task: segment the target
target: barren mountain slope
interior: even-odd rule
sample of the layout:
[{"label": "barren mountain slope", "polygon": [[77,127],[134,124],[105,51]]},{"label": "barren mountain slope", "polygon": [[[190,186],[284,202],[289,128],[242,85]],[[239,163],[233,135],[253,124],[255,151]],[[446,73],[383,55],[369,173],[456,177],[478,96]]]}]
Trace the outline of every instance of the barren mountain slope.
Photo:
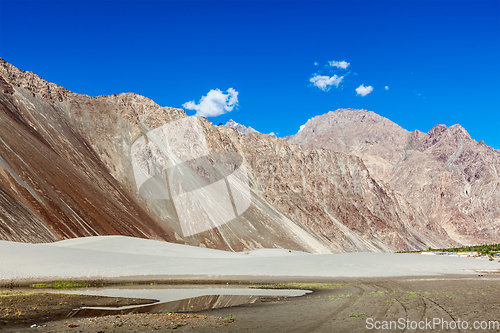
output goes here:
[{"label": "barren mountain slope", "polygon": [[264,201],[252,195],[254,201],[246,211],[230,223],[195,235],[183,236],[175,212],[168,200],[147,200],[138,194],[132,164],[131,147],[134,141],[150,130],[186,116],[184,110],[160,107],[148,98],[131,93],[109,96],[93,97],[75,94],[59,86],[47,82],[30,72],[24,72],[3,61],[0,67],[2,87],[0,95],[0,183],[2,192],[0,212],[0,238],[14,241],[39,242],[83,236],[117,234],[166,240],[228,250],[241,250],[265,247],[282,247],[311,252],[331,252],[327,246],[299,228]]},{"label": "barren mountain slope", "polygon": [[285,138],[289,143],[298,144],[305,149],[310,149],[318,147],[360,156],[369,170],[372,177],[378,180],[385,179],[392,170],[393,166],[404,156],[404,151],[409,139],[410,133],[393,122],[370,111],[350,109],[340,109],[315,117],[308,121],[299,133]]},{"label": "barren mountain slope", "polygon": [[400,196],[389,188],[373,180],[361,160],[357,157],[322,149],[307,151],[293,145],[289,145],[282,139],[261,134],[240,135],[234,130],[221,131],[213,126],[206,125],[207,137],[214,139],[208,142],[216,149],[225,149],[232,144],[236,144],[236,149],[244,152],[250,178],[255,191],[291,219],[298,222],[306,228],[318,234],[337,252],[366,251],[385,251],[397,249],[420,248],[442,244],[454,244],[437,224],[430,223]]},{"label": "barren mountain slope", "polygon": [[464,244],[490,242],[498,242],[500,238],[500,152],[470,138],[469,134],[459,125],[448,127],[439,124],[426,134],[417,130],[409,132],[390,121],[370,111],[346,109],[340,109],[314,118],[306,124],[302,131],[285,139],[290,143],[295,143],[307,148],[321,147],[356,155],[361,157],[373,177],[388,184],[428,218],[443,227],[454,240]]},{"label": "barren mountain slope", "polygon": [[387,180],[391,186],[402,193],[414,206],[419,208],[424,214],[447,230],[450,237],[463,244],[496,243],[500,242],[500,151],[494,149],[472,139],[463,127],[456,125],[449,127],[442,125],[437,125],[425,135],[413,135],[409,146],[413,148],[405,151],[405,157],[389,176]]},{"label": "barren mountain slope", "polygon": [[[163,154],[161,131],[168,128],[174,141],[183,138],[178,125],[192,122],[181,109],[161,107],[149,99],[132,93],[94,97],[79,95],[1,61],[0,74],[0,239],[30,242],[41,242],[81,236],[116,234],[167,240],[201,246],[237,251],[266,247],[280,247],[312,252],[379,251],[402,250],[452,244],[443,229],[428,220],[389,188],[373,181],[359,158],[324,150],[305,151],[280,139],[255,133],[246,136],[224,126],[215,126],[201,117],[202,141],[206,143],[206,155],[182,161],[165,170],[165,161],[179,157]],[[234,174],[238,171],[250,186],[248,206],[243,209],[235,204],[239,195],[234,186]],[[236,217],[202,231],[197,229],[198,212],[221,219],[234,213]],[[232,206],[212,204],[224,198],[209,194],[211,185],[225,187],[233,199]],[[195,127],[184,139],[179,155],[188,155],[203,149],[189,136],[197,133]],[[149,197],[140,191],[152,189],[166,181],[170,196],[158,192]],[[183,188],[188,189],[182,196],[185,200],[179,204],[172,195]],[[140,174],[152,176],[141,187],[138,178]],[[182,221],[187,215],[190,219],[185,226]]]}]

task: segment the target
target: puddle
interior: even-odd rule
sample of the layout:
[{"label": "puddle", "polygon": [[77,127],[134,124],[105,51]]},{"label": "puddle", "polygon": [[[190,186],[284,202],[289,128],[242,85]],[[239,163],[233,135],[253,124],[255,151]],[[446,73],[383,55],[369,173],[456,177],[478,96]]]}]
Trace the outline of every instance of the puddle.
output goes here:
[{"label": "puddle", "polygon": [[74,310],[68,314],[67,318],[78,317],[90,317],[104,315],[113,315],[126,314],[132,312],[138,312],[142,313],[147,312],[151,313],[172,312],[195,312],[199,311],[254,303],[260,296],[238,295],[208,295],[189,298],[175,301],[163,302],[139,306],[133,306],[117,308],[97,307],[84,307]]},{"label": "puddle", "polygon": [[200,286],[182,288],[181,289],[163,285],[149,286],[122,286],[110,288],[90,288],[74,290],[51,290],[46,292],[91,295],[114,297],[136,298],[157,300],[157,302],[152,304],[115,307],[82,307],[71,312],[67,317],[85,316],[112,315],[133,312],[148,312],[152,313],[167,312],[190,312],[249,304],[253,303],[261,296],[292,297],[302,296],[311,292],[307,290],[289,289],[256,289],[213,286],[206,288],[200,288]]}]

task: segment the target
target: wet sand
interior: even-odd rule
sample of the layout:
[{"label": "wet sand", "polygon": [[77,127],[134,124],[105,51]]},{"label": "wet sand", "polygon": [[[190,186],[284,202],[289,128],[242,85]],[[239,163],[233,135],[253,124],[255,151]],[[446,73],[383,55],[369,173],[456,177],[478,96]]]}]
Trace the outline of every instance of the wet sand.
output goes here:
[{"label": "wet sand", "polygon": [[[188,315],[178,314],[140,314],[64,319],[46,322],[41,328],[30,328],[26,325],[3,325],[3,332],[99,332],[128,332],[132,331],[145,332],[153,331],[168,332],[186,331],[197,332],[368,332],[376,330],[367,328],[367,321],[382,323],[401,320],[408,323],[433,320],[437,318],[451,326],[459,320],[462,326],[466,320],[470,331],[474,322],[500,321],[500,276],[496,274],[476,274],[472,275],[461,275],[418,277],[359,278],[275,278],[268,277],[258,280],[247,280],[248,286],[272,288],[305,288],[315,292],[301,297],[259,297],[254,303],[227,308],[197,311]],[[468,330],[448,329],[439,326],[431,329],[414,330],[410,328],[403,329],[383,330],[389,332],[463,332]],[[230,280],[225,283],[236,284],[240,287],[245,284],[240,276],[240,280]],[[473,331],[480,332],[500,332],[500,328]],[[24,301],[26,307],[32,306]]]}]

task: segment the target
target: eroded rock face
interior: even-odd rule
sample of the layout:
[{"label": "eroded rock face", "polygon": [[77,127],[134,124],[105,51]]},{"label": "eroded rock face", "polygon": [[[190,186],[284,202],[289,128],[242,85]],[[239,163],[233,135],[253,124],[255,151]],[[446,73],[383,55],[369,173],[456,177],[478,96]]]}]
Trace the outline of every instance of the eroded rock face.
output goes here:
[{"label": "eroded rock face", "polygon": [[186,117],[184,110],[162,107],[145,97],[130,93],[96,97],[74,94],[31,73],[22,71],[2,60],[0,64],[0,73],[3,91],[0,95],[0,239],[27,242],[42,242],[75,237],[116,234],[165,240],[200,246],[237,251],[267,247],[280,247],[311,252],[332,252],[328,245],[310,235],[264,200],[252,193],[250,207],[231,222],[195,235],[184,236],[176,219],[176,211],[167,200],[147,200],[139,195],[132,167],[131,147],[135,141],[156,128]]},{"label": "eroded rock face", "polygon": [[373,178],[385,183],[399,193],[427,218],[445,229],[454,240],[463,244],[497,243],[500,239],[500,152],[472,139],[464,128],[459,125],[449,127],[438,125],[425,134],[417,130],[409,132],[388,120],[372,112],[363,110],[341,109],[313,118],[299,134],[285,138],[288,142],[298,144],[306,148],[321,147],[343,152],[361,157]]},{"label": "eroded rock face", "polygon": [[[242,134],[226,126],[215,126],[203,118],[199,118],[206,145],[206,156],[185,161],[177,175],[186,175],[189,165],[192,178],[175,183],[181,186],[189,184],[193,189],[220,181],[243,163],[250,190],[250,205],[241,211],[234,205],[235,218],[206,231],[188,232],[180,227],[179,207],[168,195],[147,198],[139,194],[133,162],[151,175],[149,168],[161,162],[148,157],[151,138],[149,133],[186,118],[184,110],[159,106],[148,98],[131,93],[94,97],[76,94],[2,61],[0,69],[0,239],[29,242],[43,242],[82,236],[119,234],[178,242],[207,247],[238,251],[267,247],[279,247],[316,253],[362,251],[393,251],[455,244],[441,227],[412,206],[389,186],[373,179],[360,158],[323,149],[304,150],[279,138],[257,133]],[[213,207],[202,207],[207,198],[200,190],[189,209],[213,211]],[[198,149],[195,141],[187,140],[183,149],[188,153]],[[133,154],[133,145],[138,142],[145,151]],[[399,153],[388,151],[390,162],[397,159]],[[160,178],[165,170],[160,168],[157,174]],[[215,171],[218,167],[224,177]]]},{"label": "eroded rock face", "polygon": [[[430,223],[405,200],[386,185],[379,183],[372,179],[360,158],[323,149],[303,150],[295,145],[290,145],[281,139],[262,134],[238,135],[233,131],[226,130],[225,132],[211,133],[207,136],[213,138],[221,137],[210,144],[222,147],[231,142],[237,144],[236,149],[244,151],[252,184],[256,192],[291,219],[298,222],[305,228],[328,243],[337,252],[368,251],[388,251],[394,249],[420,248],[442,244],[454,244],[437,224]],[[223,138],[225,133],[230,138]]]}]

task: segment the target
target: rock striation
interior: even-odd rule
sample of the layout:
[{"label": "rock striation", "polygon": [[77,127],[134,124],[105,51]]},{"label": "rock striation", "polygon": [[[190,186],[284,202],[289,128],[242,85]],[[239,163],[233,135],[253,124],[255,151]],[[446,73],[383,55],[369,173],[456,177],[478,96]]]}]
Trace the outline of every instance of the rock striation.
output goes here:
[{"label": "rock striation", "polygon": [[417,130],[410,132],[387,119],[370,111],[349,109],[340,109],[316,117],[309,121],[298,134],[285,138],[289,143],[301,145],[305,150],[320,147],[360,157],[363,161],[373,178],[385,184],[404,197],[413,207],[430,221],[442,227],[453,240],[462,244],[497,243],[500,239],[500,151],[472,139],[465,129],[458,124],[453,126],[437,125],[426,134]]},{"label": "rock striation", "polygon": [[[454,245],[446,230],[424,211],[418,209],[390,186],[373,178],[360,157],[321,148],[303,149],[282,139],[250,131],[244,134],[229,126],[215,126],[205,118],[198,118],[205,148],[201,149],[195,140],[186,140],[176,148],[179,157],[203,150],[204,155],[194,159],[186,159],[168,168],[164,167],[178,157],[162,154],[147,156],[164,141],[149,134],[169,126],[180,131],[171,133],[173,138],[191,137],[178,127],[187,117],[184,110],[159,106],[148,98],[131,93],[93,97],[73,93],[30,72],[23,71],[2,60],[0,64],[0,239],[23,242],[46,242],[77,237],[99,235],[122,235],[162,240],[225,250],[242,251],[263,248],[284,248],[316,253],[370,251],[390,251]],[[210,184],[232,184],[229,175],[244,165],[244,179],[249,185],[249,202],[244,211],[232,204],[236,217],[211,229],[194,233],[185,233],[179,224],[182,209],[202,209],[207,214],[222,212],[205,204],[217,200],[204,189]],[[172,190],[190,187],[191,205],[187,208],[174,204],[171,191],[163,196],[143,196],[137,186],[137,167],[154,178],[153,186],[169,180],[169,174],[179,178],[167,184]],[[399,152],[388,159],[397,161]],[[228,194],[234,198],[237,194],[234,189]],[[452,168],[455,162],[449,162],[446,166]],[[133,150],[141,142],[140,151]]]}]

